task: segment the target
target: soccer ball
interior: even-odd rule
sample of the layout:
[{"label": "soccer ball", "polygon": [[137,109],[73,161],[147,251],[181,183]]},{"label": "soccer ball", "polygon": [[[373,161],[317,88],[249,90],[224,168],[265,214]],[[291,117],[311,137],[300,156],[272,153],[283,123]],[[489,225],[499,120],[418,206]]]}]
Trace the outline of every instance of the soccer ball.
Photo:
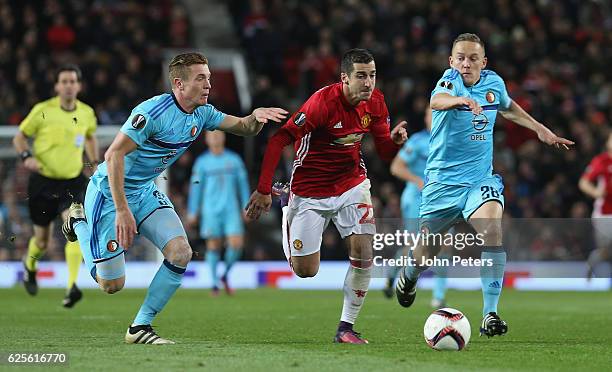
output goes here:
[{"label": "soccer ball", "polygon": [[427,343],[430,347],[436,350],[449,350],[458,351],[463,349],[468,343],[470,339],[471,333],[470,323],[461,311],[451,308],[443,308],[434,311],[428,318],[425,323],[424,330],[424,336]]}]

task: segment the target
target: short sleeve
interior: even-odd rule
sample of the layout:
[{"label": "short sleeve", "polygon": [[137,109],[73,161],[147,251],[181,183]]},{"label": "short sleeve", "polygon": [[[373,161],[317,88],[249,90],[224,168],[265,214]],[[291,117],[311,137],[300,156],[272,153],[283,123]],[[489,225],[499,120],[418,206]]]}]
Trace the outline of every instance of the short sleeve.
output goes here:
[{"label": "short sleeve", "polygon": [[27,136],[30,137],[37,133],[44,119],[43,116],[43,104],[36,104],[32,109],[23,121],[19,124],[19,130]]},{"label": "short sleeve", "polygon": [[140,147],[145,141],[156,133],[156,128],[154,121],[148,113],[138,107],[136,107],[121,128],[120,131],[126,135],[136,143]]},{"label": "short sleeve", "polygon": [[438,80],[434,89],[431,94],[431,97],[439,93],[445,93],[449,94],[453,96],[458,96],[459,90],[459,83],[456,78],[460,79],[459,72],[453,69],[450,69],[445,71],[445,72],[441,79]]},{"label": "short sleeve", "polygon": [[221,123],[225,118],[226,114],[220,111],[210,104],[207,104],[201,108],[201,113],[200,117],[202,122],[203,129],[211,131],[218,129]]},{"label": "short sleeve", "polygon": [[507,91],[506,86],[503,80],[500,77],[500,83],[499,81],[500,86],[499,90],[500,94],[500,110],[505,111],[509,109],[512,101]]},{"label": "short sleeve", "polygon": [[311,132],[318,127],[325,124],[325,119],[327,115],[327,107],[325,103],[321,101],[320,94],[315,93],[304,103],[294,115],[293,114],[283,127],[289,131],[293,138],[301,138],[308,133]]},{"label": "short sleeve", "polygon": [[94,135],[97,128],[97,118],[93,109],[91,109],[90,112],[90,118],[89,123],[90,123],[86,132],[86,134],[89,138],[90,137]]}]

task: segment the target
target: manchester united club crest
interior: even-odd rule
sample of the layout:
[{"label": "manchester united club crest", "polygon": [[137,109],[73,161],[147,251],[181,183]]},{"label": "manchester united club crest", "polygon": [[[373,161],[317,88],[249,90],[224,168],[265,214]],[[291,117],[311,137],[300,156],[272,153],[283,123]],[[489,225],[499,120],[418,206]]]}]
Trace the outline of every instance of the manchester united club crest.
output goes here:
[{"label": "manchester united club crest", "polygon": [[361,119],[361,124],[362,128],[366,128],[370,125],[371,121],[371,117],[370,115],[366,113]]},{"label": "manchester united club crest", "polygon": [[118,243],[114,240],[110,240],[107,244],[107,250],[110,252],[115,252],[118,248]]},{"label": "manchester united club crest", "polygon": [[190,133],[193,138],[197,133],[197,129],[198,130],[197,126],[195,126],[191,128],[191,132]]},{"label": "manchester united club crest", "polygon": [[303,248],[303,244],[301,240],[297,239],[296,238],[293,242],[293,248],[297,250],[301,250]]},{"label": "manchester united club crest", "polygon": [[495,95],[492,91],[488,91],[485,96],[486,99],[488,103],[493,103],[495,100]]}]

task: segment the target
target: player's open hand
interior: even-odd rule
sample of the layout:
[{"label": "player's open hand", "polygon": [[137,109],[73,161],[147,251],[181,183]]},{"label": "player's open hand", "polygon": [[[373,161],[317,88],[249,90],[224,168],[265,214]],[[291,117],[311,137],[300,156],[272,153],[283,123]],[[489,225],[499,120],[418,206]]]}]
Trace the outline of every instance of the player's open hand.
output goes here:
[{"label": "player's open hand", "polygon": [[395,144],[400,145],[402,145],[407,139],[407,131],[405,127],[406,127],[407,123],[406,121],[402,121],[393,128],[390,134],[391,138]]},{"label": "player's open hand", "polygon": [[118,210],[116,213],[115,223],[116,235],[119,246],[126,250],[130,247],[133,241],[134,237],[136,233],[136,223],[134,218],[130,210],[126,209],[121,211]]},{"label": "player's open hand", "polygon": [[255,118],[258,123],[262,123],[266,124],[271,120],[276,122],[280,122],[285,119],[288,113],[286,110],[279,108],[256,108],[252,114]]},{"label": "player's open hand", "polygon": [[256,220],[260,217],[263,212],[267,212],[271,209],[272,199],[271,194],[266,195],[259,192],[256,189],[252,194],[247,205],[246,210],[246,215],[249,220]]},{"label": "player's open hand", "polygon": [[564,148],[567,150],[571,149],[568,147],[575,144],[573,141],[560,137],[556,135],[549,129],[542,125],[537,132],[539,140],[549,145],[554,146],[557,148]]},{"label": "player's open hand", "polygon": [[458,96],[460,105],[464,105],[468,107],[472,112],[474,115],[478,115],[482,113],[483,110],[481,106],[474,100],[470,98],[466,97],[459,97]]}]

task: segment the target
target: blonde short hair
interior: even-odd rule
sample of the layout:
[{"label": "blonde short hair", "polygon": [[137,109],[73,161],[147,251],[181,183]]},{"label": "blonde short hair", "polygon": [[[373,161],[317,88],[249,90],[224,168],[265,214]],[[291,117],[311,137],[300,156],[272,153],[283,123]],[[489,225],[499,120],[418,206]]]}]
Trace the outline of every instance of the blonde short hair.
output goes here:
[{"label": "blonde short hair", "polygon": [[485,46],[483,41],[476,34],[470,33],[463,33],[459,35],[458,35],[456,39],[453,41],[452,48],[453,49],[458,42],[465,41],[474,42],[480,44],[482,48],[484,54],[485,48]]},{"label": "blonde short hair", "polygon": [[207,65],[209,60],[200,53],[192,52],[190,53],[186,53],[175,56],[169,64],[169,77],[171,84],[175,78],[179,78],[184,80],[188,79],[188,67],[192,65],[201,64]]}]

